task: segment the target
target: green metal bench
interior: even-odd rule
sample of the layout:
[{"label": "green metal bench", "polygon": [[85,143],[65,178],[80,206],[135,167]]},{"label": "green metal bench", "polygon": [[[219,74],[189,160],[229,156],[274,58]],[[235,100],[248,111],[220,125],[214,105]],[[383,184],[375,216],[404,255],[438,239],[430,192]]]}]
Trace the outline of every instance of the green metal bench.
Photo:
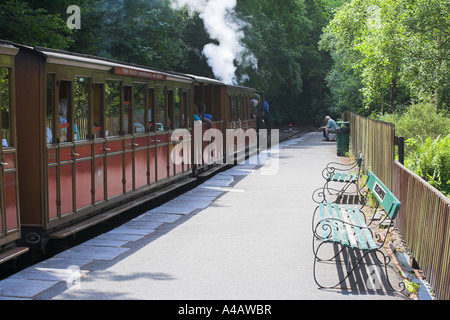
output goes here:
[{"label": "green metal bench", "polygon": [[[358,205],[345,205],[327,202],[320,202],[314,213],[312,226],[314,238],[313,243],[314,261],[313,274],[316,284],[321,288],[334,288],[343,283],[364,260],[368,254],[374,253],[376,260],[384,269],[389,286],[394,291],[402,292],[405,288],[403,281],[399,285],[400,289],[394,289],[389,279],[387,268],[390,262],[390,257],[385,255],[381,250],[386,241],[387,236],[399,211],[401,203],[385,185],[371,172],[369,172],[367,182],[367,192],[372,192],[378,201],[374,214],[368,222],[366,216],[360,209]],[[347,254],[342,255],[347,267],[347,273],[337,284],[330,286],[325,286],[319,283],[316,276],[316,268],[318,262],[322,262],[337,261],[337,258],[345,250]],[[338,252],[332,258],[326,259],[319,258],[319,252],[324,244],[338,245]],[[380,205],[386,212],[384,219],[381,219],[376,222],[373,218]],[[388,222],[384,236],[374,235],[372,229],[377,228],[382,224],[385,225]],[[351,251],[361,253],[352,265]],[[380,261],[378,254],[383,257]]]},{"label": "green metal bench", "polygon": [[[360,190],[365,186],[360,186],[360,176],[362,169],[363,154],[361,152],[356,160],[349,164],[344,164],[336,162],[329,162],[322,172],[322,175],[325,180],[324,186],[315,190],[312,195],[313,201],[317,203],[325,202],[331,197],[335,197],[334,202],[340,200],[342,196],[353,194],[359,196],[360,203],[364,203],[365,199]],[[356,187],[354,191],[348,189],[353,185]],[[335,186],[342,186],[339,188]]]}]

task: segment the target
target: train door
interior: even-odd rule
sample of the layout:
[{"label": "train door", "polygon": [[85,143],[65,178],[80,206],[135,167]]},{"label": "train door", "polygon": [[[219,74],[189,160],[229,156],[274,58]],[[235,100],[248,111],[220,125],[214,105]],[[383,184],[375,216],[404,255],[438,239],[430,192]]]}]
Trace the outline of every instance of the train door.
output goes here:
[{"label": "train door", "polygon": [[106,141],[105,145],[106,157],[105,171],[106,185],[106,191],[107,199],[123,194],[124,190],[123,181],[123,173],[124,169],[123,162],[123,142],[121,124],[123,121],[123,117],[121,105],[122,97],[121,93],[122,89],[122,85],[121,81],[115,80],[105,80],[105,131]]},{"label": "train door", "polygon": [[[177,97],[177,93],[174,89],[170,89],[167,93],[168,103],[168,122],[169,126],[168,127],[169,131],[167,136],[170,137],[175,129],[179,128],[179,103],[176,108],[175,104],[175,100],[179,100],[179,97]],[[175,167],[174,163],[170,160],[170,155],[173,150],[175,142],[171,141],[171,139],[168,139],[168,173],[169,177],[175,176]]]},{"label": "train door", "polygon": [[93,84],[93,127],[93,158],[94,156],[93,165],[93,171],[92,184],[94,192],[94,203],[99,204],[105,201],[105,162],[106,143],[104,138],[105,134],[104,107],[105,96],[104,93],[105,87],[104,80]]},{"label": "train door", "polygon": [[123,90],[123,109],[122,113],[123,117],[122,122],[123,120],[124,148],[124,160],[123,166],[124,170],[123,174],[124,194],[133,190],[133,168],[134,141],[132,134],[133,132],[133,121],[132,112],[134,101],[132,101],[133,97],[132,85],[124,85]]},{"label": "train door", "polygon": [[148,119],[148,123],[147,125],[149,133],[149,145],[148,162],[148,166],[149,184],[156,182],[157,162],[156,163],[157,153],[157,145],[156,122],[156,105],[156,93],[155,86],[152,82],[152,86],[148,88],[147,99]]},{"label": "train door", "polygon": [[74,183],[74,192],[75,210],[79,210],[92,205],[93,201],[92,197],[93,193],[92,180],[92,163],[93,159],[92,150],[92,134],[93,130],[90,128],[91,118],[91,110],[92,103],[91,84],[92,80],[90,77],[76,76],[74,80],[74,106],[73,110],[74,118],[74,142],[75,142],[73,155],[74,167],[73,175]]},{"label": "train door", "polygon": [[169,127],[167,116],[167,96],[166,87],[161,85],[157,85],[156,88],[155,106],[156,112],[155,110],[156,150],[156,164],[157,168],[156,173],[156,177],[157,181],[165,180],[168,176],[168,157]]},{"label": "train door", "polygon": [[[168,107],[169,113],[168,117],[169,121],[169,136],[171,137],[174,130],[181,129],[188,129],[190,118],[189,120],[188,95],[189,97],[188,91],[180,87],[175,87],[172,89],[168,90]],[[180,150],[178,155],[171,155],[174,151],[175,145],[179,143],[178,141],[173,141],[170,139],[168,144],[169,162],[169,176],[174,176],[182,173],[190,169],[189,161],[184,161],[181,163],[175,163],[171,158],[184,159],[190,159],[190,148],[183,148]],[[188,153],[185,155],[182,153],[184,152]]]},{"label": "train door", "polygon": [[58,160],[58,164],[56,168],[56,181],[54,181],[54,192],[56,192],[56,201],[58,216],[62,217],[74,211],[74,191],[73,187],[74,183],[73,177],[74,165],[73,157],[74,159],[73,142],[75,133],[72,124],[72,88],[73,82],[66,80],[59,80],[57,83],[57,111],[56,115],[57,123],[57,135],[56,137],[58,145],[57,154]]},{"label": "train door", "polygon": [[133,83],[133,128],[134,140],[132,144],[133,154],[133,166],[134,188],[136,190],[149,184],[149,145],[148,127],[147,88],[145,83]]},{"label": "train door", "polygon": [[15,132],[14,120],[15,118],[14,111],[14,75],[12,70],[13,64],[13,58],[9,56],[2,56],[0,52],[0,128],[2,137],[2,145],[0,149],[0,246],[5,244],[20,237],[20,232],[19,211],[17,187],[18,187],[16,159]]}]

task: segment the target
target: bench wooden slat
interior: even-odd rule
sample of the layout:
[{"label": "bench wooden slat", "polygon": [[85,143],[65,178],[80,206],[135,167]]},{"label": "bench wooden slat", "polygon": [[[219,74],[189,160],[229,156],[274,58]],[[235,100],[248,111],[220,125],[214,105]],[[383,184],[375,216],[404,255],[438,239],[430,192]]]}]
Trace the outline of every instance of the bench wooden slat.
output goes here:
[{"label": "bench wooden slat", "polygon": [[[339,243],[345,246],[363,250],[376,250],[378,247],[375,242],[370,231],[361,214],[358,207],[346,207],[331,203],[320,203],[319,208],[320,216],[323,233],[323,237],[329,241],[335,243]],[[328,224],[329,228],[324,227]],[[329,234],[330,230],[331,227],[331,235]]]},{"label": "bench wooden slat", "polygon": [[[346,246],[354,246],[354,244],[353,240],[351,236],[351,232],[349,232],[348,226],[340,221],[336,221],[337,225],[338,224],[342,239],[343,239],[342,243]],[[342,216],[338,206],[332,205],[330,205],[330,211],[334,211],[335,215],[335,219],[339,219],[340,220],[345,221],[345,218]]]},{"label": "bench wooden slat", "polygon": [[[330,218],[334,218],[333,217],[332,213],[330,216],[330,210],[326,211],[324,206],[322,202],[320,205],[319,203],[319,210],[321,218],[321,224],[323,232],[323,238],[327,240],[327,241],[331,241],[335,243],[341,243],[341,239],[339,235],[338,229],[336,225],[335,221],[331,220],[330,222]],[[331,227],[331,238],[329,232]],[[326,226],[327,224],[329,227],[328,229]]]},{"label": "bench wooden slat", "polygon": [[339,177],[340,177],[340,173],[339,172],[335,172],[334,176],[332,180],[334,181],[338,181]]},{"label": "bench wooden slat", "polygon": [[[368,250],[368,246],[366,240],[363,235],[360,228],[354,226],[354,230],[359,243],[359,248],[363,250]],[[357,207],[356,208],[348,207],[347,211],[349,214],[350,219],[350,223],[354,224],[355,225],[359,225],[359,224],[356,217],[359,213],[359,211]]]},{"label": "bench wooden slat", "polygon": [[360,213],[359,212],[356,216],[359,225],[363,226],[365,227],[361,229],[367,241],[367,243],[370,249],[372,250],[376,250],[378,247],[373,238],[371,233],[366,224],[363,217],[362,217]]},{"label": "bench wooden slat", "polygon": [[350,178],[351,174],[349,173],[344,176],[346,177],[344,177],[342,182],[348,182]]},{"label": "bench wooden slat", "polygon": [[355,173],[351,174],[353,173],[334,172],[330,172],[327,179],[328,181],[339,182],[343,182],[347,183],[351,182],[353,183],[357,182],[357,174]]}]

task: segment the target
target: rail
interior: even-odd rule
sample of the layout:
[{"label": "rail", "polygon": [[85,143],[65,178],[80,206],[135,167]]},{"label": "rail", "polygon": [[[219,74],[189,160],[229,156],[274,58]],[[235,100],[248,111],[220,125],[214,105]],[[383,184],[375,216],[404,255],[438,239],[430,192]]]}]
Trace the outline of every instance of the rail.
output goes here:
[{"label": "rail", "polygon": [[394,124],[366,118],[352,112],[346,111],[343,116],[344,120],[350,122],[350,138],[352,149],[354,154],[362,153],[364,156],[363,170],[366,171],[370,169],[390,189],[392,188],[392,165],[395,155],[395,146],[394,142],[395,132],[395,128]]},{"label": "rail", "polygon": [[[444,195],[415,173],[403,166],[403,149],[404,139],[395,135],[395,128],[392,124],[366,118],[351,112],[345,112],[343,116],[345,121],[350,122],[350,130],[351,144],[354,154],[362,152],[364,156],[363,171],[372,170],[393,192],[400,201],[402,205],[396,221],[396,226],[404,240],[410,249],[411,253],[433,289],[437,300],[450,300],[450,199]],[[397,144],[399,148],[399,161],[394,161],[394,149]]]},{"label": "rail", "polygon": [[446,197],[440,192],[416,174],[405,167],[400,163],[396,161],[393,165],[393,192],[402,204],[399,215],[396,221],[396,225],[400,233],[410,249],[413,256],[417,262],[434,291],[436,299],[441,300],[450,300],[450,199]]}]

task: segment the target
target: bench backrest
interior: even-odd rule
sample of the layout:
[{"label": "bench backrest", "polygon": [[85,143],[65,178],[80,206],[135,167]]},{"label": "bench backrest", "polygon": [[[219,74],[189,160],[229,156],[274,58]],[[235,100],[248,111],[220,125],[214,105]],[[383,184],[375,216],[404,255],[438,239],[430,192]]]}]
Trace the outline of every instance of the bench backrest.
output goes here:
[{"label": "bench backrest", "polygon": [[369,171],[367,183],[367,186],[370,190],[375,196],[388,215],[391,219],[395,219],[399,211],[401,203],[394,195],[382,182],[373,172]]}]

